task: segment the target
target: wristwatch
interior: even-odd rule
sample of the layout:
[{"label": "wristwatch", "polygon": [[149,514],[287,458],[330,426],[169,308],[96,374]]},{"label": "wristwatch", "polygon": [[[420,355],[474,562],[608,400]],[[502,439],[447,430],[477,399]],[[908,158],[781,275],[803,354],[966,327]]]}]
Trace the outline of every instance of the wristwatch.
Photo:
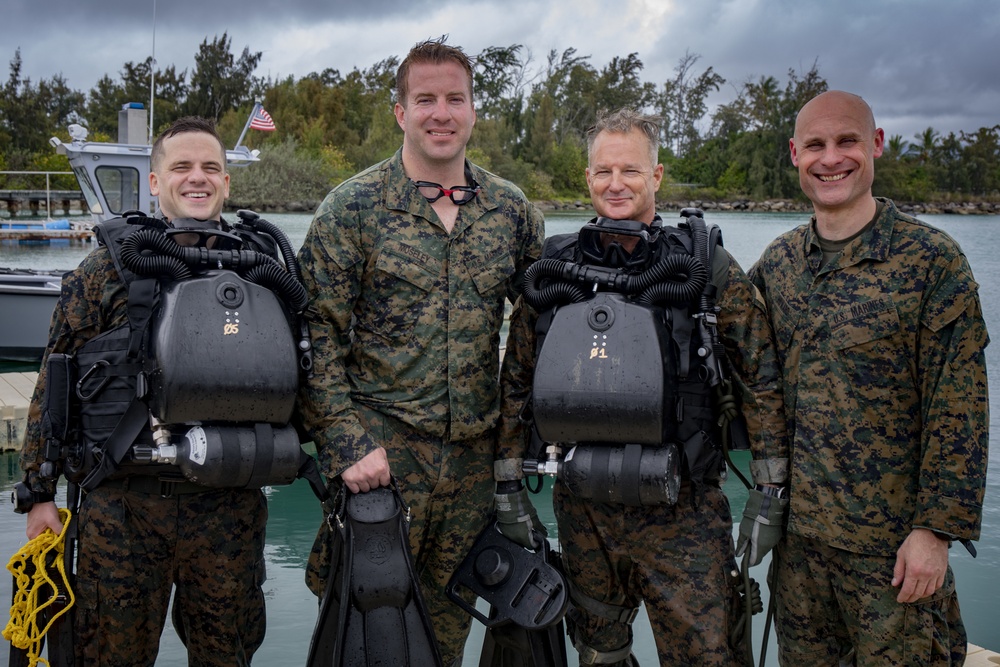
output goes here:
[{"label": "wristwatch", "polygon": [[756,490],[769,496],[779,498],[785,498],[787,495],[787,487],[783,486],[767,486],[758,484],[754,486]]},{"label": "wristwatch", "polygon": [[34,504],[54,501],[54,494],[32,491],[25,482],[18,482],[14,487],[11,496],[11,500],[14,506],[14,512],[21,514],[27,513],[33,508]]}]

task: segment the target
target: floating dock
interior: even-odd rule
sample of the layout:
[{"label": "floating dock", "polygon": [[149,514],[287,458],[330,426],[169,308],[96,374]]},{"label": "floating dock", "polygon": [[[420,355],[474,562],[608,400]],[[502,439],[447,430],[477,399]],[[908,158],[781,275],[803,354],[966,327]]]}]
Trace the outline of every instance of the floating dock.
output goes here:
[{"label": "floating dock", "polygon": [[23,241],[37,242],[57,240],[73,240],[88,241],[94,239],[93,231],[72,229],[68,230],[34,229],[0,229],[0,240]]},{"label": "floating dock", "polygon": [[968,648],[968,652],[964,667],[995,667],[1000,665],[1000,654],[969,643]]},{"label": "floating dock", "polygon": [[19,450],[23,439],[29,403],[33,392],[38,374],[34,372],[14,372],[0,374],[0,451]]}]

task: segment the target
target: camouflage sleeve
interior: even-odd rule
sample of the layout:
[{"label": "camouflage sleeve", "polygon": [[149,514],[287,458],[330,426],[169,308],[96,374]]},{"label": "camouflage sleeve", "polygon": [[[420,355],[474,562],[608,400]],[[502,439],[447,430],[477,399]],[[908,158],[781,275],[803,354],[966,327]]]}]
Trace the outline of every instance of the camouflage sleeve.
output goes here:
[{"label": "camouflage sleeve", "polygon": [[54,480],[44,481],[39,478],[39,469],[44,459],[44,441],[42,435],[42,420],[45,397],[46,371],[49,356],[54,353],[70,354],[88,340],[116,323],[115,309],[125,303],[124,286],[118,278],[109,254],[102,247],[88,255],[75,270],[67,274],[62,280],[60,297],[52,316],[47,344],[28,411],[24,439],[20,455],[20,466],[27,476],[29,485],[34,491],[52,493],[56,484]]},{"label": "camouflage sleeve", "polygon": [[329,195],[316,212],[298,257],[304,283],[309,295],[309,325],[313,348],[313,369],[300,388],[297,411],[305,429],[316,445],[321,469],[328,478],[334,477],[378,447],[362,426],[351,398],[345,364],[351,345],[352,312],[359,295],[365,260],[358,226],[351,227],[356,218],[339,204],[336,190]]},{"label": "camouflage sleeve", "polygon": [[511,303],[515,303],[521,291],[524,272],[529,266],[541,256],[541,251],[545,236],[543,215],[537,207],[529,202],[525,202],[526,206],[525,220],[519,231],[519,244],[515,279],[508,282],[507,297]]},{"label": "camouflage sleeve", "polygon": [[538,317],[534,310],[524,302],[523,298],[518,298],[514,305],[500,374],[501,394],[501,411],[499,423],[495,460],[524,458],[530,433],[525,424],[521,422],[520,416],[530,396],[532,385],[536,344],[535,325]]},{"label": "camouflage sleeve", "polygon": [[[522,290],[524,271],[541,256],[544,239],[544,218],[541,212],[534,204],[526,203],[526,219],[521,236],[516,279],[512,280],[508,290],[508,299],[514,304],[509,325],[500,377],[501,401],[501,412],[497,433],[494,457],[496,461],[524,458],[527,444],[528,430],[520,421],[520,414],[530,395],[534,361],[536,313],[523,300],[519,295]],[[516,478],[522,477],[519,463],[516,467]]]},{"label": "camouflage sleeve", "polygon": [[938,531],[963,539],[977,539],[980,533],[988,455],[988,390],[985,359],[985,349],[989,341],[975,282],[964,256],[958,255],[930,291],[922,310],[921,331],[917,356],[923,425],[921,437],[921,469],[913,525]]},{"label": "camouflage sleeve", "polygon": [[788,480],[789,444],[784,415],[781,371],[772,330],[761,293],[730,255],[725,251],[716,253],[716,263],[721,255],[728,264],[728,272],[718,300],[720,337],[734,372],[734,388],[739,391],[743,414],[747,423],[752,452],[751,471],[755,483],[784,483]]},{"label": "camouflage sleeve", "polygon": [[42,413],[45,397],[46,369],[49,355],[53,353],[64,353],[68,351],[71,332],[66,322],[63,299],[67,296],[64,290],[51,319],[49,337],[29,407],[20,457],[20,466],[27,476],[28,484],[33,491],[49,493],[55,493],[56,480],[40,480],[39,469],[44,460],[44,440],[42,434]]}]

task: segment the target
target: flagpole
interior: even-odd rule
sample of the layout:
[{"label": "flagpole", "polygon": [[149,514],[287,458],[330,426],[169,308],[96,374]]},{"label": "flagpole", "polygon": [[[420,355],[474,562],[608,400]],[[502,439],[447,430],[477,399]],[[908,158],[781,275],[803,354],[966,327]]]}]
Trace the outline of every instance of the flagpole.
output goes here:
[{"label": "flagpole", "polygon": [[155,35],[156,13],[156,0],[153,0],[153,23],[152,50],[150,66],[150,105],[149,116],[148,139],[149,144],[153,144],[154,122],[154,103],[155,81],[155,69],[156,65],[155,52]]},{"label": "flagpole", "polygon": [[241,134],[235,146],[234,150],[240,146],[258,109],[258,108],[262,106],[262,102],[259,100],[257,100],[248,118]]}]

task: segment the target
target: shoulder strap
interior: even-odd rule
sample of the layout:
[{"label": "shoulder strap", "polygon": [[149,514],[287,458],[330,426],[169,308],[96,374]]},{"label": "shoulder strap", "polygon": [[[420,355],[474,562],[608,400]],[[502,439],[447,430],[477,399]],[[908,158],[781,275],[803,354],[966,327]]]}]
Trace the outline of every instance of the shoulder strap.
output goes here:
[{"label": "shoulder strap", "polygon": [[142,227],[142,222],[153,220],[140,216],[133,216],[129,219],[118,217],[95,226],[95,232],[101,245],[107,248],[120,278],[125,282],[128,290],[127,315],[130,331],[128,350],[128,359],[134,359],[138,356],[143,337],[147,329],[152,313],[158,286],[154,278],[138,277],[124,266],[121,254],[121,241]]},{"label": "shoulder strap", "polygon": [[94,231],[98,239],[99,244],[107,248],[111,256],[116,269],[119,275],[127,284],[136,276],[124,267],[121,257],[121,240],[134,230],[129,228],[127,221],[123,218],[119,217],[99,224],[94,227]]},{"label": "shoulder strap", "polygon": [[[546,239],[543,246],[541,257],[543,259],[572,259],[572,254],[571,249],[577,245],[578,241],[578,233],[565,234],[552,236]],[[571,256],[565,258],[566,253]]]},{"label": "shoulder strap", "polygon": [[116,470],[148,421],[149,413],[147,405],[137,397],[133,397],[125,413],[119,421],[105,443],[103,456],[100,461],[90,472],[80,484],[81,488],[88,492],[98,487],[101,482]]}]

